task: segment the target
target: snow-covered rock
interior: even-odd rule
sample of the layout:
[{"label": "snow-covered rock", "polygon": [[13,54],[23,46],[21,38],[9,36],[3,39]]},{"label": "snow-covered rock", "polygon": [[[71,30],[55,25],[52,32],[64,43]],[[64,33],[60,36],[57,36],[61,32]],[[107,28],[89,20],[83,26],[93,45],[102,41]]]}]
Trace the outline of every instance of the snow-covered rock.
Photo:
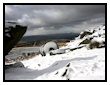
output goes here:
[{"label": "snow-covered rock", "polygon": [[46,43],[46,44],[41,46],[40,51],[41,55],[44,56],[48,53],[50,53],[51,50],[55,50],[59,48],[57,44],[58,43],[53,42],[50,42]]},{"label": "snow-covered rock", "polygon": [[[81,42],[76,45],[80,44],[78,45],[84,44],[88,44],[86,45],[88,49],[88,45],[89,47],[91,43],[95,43],[95,42],[100,43],[98,45],[100,46],[96,46],[94,47],[99,47],[103,45],[104,47],[105,45],[105,27],[106,26],[102,25],[98,28],[95,28],[91,30],[87,30],[83,32],[81,32],[79,36],[80,36],[80,37],[79,37],[74,40]],[[82,36],[83,34],[83,37],[81,37]],[[95,45],[96,44],[94,44],[94,45]]]},{"label": "snow-covered rock", "polygon": [[8,65],[8,63],[5,67],[5,69],[14,68],[20,67],[24,67],[23,63],[22,62],[18,62],[13,64]]},{"label": "snow-covered rock", "polygon": [[50,55],[62,54],[66,52],[64,51],[67,49],[58,49],[50,51]]},{"label": "snow-covered rock", "polygon": [[44,45],[42,45],[39,50],[40,54],[43,56],[46,54],[44,53],[43,50]]}]

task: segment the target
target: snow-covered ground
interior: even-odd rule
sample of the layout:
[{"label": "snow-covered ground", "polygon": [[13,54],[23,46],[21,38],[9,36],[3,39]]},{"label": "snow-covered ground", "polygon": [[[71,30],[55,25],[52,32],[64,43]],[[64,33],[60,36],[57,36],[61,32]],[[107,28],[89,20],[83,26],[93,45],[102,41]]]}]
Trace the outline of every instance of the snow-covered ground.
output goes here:
[{"label": "snow-covered ground", "polygon": [[[45,57],[40,56],[42,55],[37,55],[33,58],[28,60],[26,60],[19,62],[16,65],[5,70],[5,80],[105,80],[105,47],[89,49],[89,44],[83,44],[79,45],[83,40],[88,39],[92,37],[93,39],[90,41],[92,42],[96,41],[101,43],[105,41],[105,26],[101,26],[99,30],[99,28],[93,30],[89,30],[92,32],[95,30],[95,32],[90,35],[84,36],[81,40],[80,36],[75,39],[76,40],[71,40],[70,42],[66,44],[67,45],[62,47],[59,49],[63,49],[70,48],[71,49],[76,47],[84,45],[85,46],[79,49],[73,50],[67,50],[65,53],[61,54],[51,55],[51,57],[48,53]],[[102,45],[103,47],[103,44],[99,44]],[[20,65],[20,66],[18,65],[19,63]]]}]

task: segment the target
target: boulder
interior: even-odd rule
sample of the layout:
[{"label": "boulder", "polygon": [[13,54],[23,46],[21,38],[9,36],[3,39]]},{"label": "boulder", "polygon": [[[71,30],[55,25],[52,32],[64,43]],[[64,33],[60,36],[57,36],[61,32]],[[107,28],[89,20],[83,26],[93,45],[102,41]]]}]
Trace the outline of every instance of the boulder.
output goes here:
[{"label": "boulder", "polygon": [[4,39],[4,55],[7,55],[12,48],[17,44],[25,33],[27,29],[27,26],[24,26],[19,24],[15,22],[5,22],[5,26],[4,30],[5,28],[4,32],[5,30]]},{"label": "boulder", "polygon": [[24,66],[22,62],[17,62],[17,63],[6,65],[5,64],[5,69],[14,68],[19,68],[17,67],[21,68],[24,68]]},{"label": "boulder", "polygon": [[39,52],[40,50],[40,54],[43,56],[46,56],[46,54],[51,52],[53,50],[59,49],[59,46],[57,45],[58,44],[52,41],[51,42],[47,42],[46,44],[41,46]]},{"label": "boulder", "polygon": [[39,51],[42,56],[45,56],[45,54],[43,50],[44,45],[41,46]]}]

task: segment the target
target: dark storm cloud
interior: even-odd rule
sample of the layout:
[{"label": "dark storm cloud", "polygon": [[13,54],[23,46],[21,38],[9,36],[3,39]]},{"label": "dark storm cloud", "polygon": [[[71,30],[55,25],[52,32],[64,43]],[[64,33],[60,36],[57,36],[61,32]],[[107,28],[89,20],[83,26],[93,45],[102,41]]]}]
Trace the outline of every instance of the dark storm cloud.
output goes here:
[{"label": "dark storm cloud", "polygon": [[63,29],[76,30],[78,29],[74,29],[78,26],[80,31],[80,27],[82,27],[82,25],[87,25],[85,26],[93,25],[97,23],[100,24],[105,22],[105,6],[103,5],[6,5],[5,8],[5,19],[8,20],[12,20],[20,22],[25,24],[29,26],[29,30],[39,29],[42,28],[42,30],[57,30],[62,29],[63,32]]}]

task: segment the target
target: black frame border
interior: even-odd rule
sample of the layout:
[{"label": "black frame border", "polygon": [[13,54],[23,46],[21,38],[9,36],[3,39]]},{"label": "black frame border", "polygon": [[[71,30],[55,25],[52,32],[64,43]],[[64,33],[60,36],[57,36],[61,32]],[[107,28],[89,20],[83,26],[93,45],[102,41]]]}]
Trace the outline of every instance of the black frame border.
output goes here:
[{"label": "black frame border", "polygon": [[[107,82],[107,3],[3,3],[3,28],[5,27],[5,5],[105,5],[105,44],[106,42],[105,47],[105,80],[5,80],[5,62],[4,64],[5,60],[4,49],[3,47],[3,82]],[[4,31],[5,33],[4,28],[3,30],[3,37],[4,37]],[[4,42],[4,38],[3,38],[3,42]],[[4,43],[3,45],[4,48]]]}]

